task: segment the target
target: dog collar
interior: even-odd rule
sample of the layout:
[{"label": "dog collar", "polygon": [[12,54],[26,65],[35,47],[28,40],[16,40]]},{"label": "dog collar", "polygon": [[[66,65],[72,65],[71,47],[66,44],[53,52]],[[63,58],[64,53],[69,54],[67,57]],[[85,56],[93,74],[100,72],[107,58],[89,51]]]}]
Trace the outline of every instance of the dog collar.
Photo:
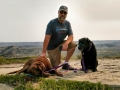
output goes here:
[{"label": "dog collar", "polygon": [[34,76],[30,74],[27,74],[27,76],[29,76],[33,78],[34,78]]},{"label": "dog collar", "polygon": [[88,51],[91,49],[92,45],[92,43],[91,43],[89,48]]}]

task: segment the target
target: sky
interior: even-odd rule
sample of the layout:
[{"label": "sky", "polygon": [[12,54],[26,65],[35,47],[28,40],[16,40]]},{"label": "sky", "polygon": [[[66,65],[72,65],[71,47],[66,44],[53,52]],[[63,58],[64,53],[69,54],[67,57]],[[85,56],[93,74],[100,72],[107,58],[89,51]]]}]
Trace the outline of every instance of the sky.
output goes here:
[{"label": "sky", "polygon": [[74,41],[76,41],[83,37],[87,37],[92,40],[120,40],[120,0],[0,0],[0,42],[43,42],[47,25],[49,21],[53,19],[58,17],[58,10],[61,5],[66,5],[68,8],[68,14],[66,19],[71,23],[72,28],[74,35]]}]

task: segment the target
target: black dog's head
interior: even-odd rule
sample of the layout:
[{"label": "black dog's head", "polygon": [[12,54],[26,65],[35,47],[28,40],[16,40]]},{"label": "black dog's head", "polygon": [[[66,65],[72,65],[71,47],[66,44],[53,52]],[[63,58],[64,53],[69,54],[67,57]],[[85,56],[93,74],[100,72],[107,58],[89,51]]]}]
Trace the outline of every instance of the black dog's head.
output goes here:
[{"label": "black dog's head", "polygon": [[91,46],[92,42],[87,38],[81,38],[80,40],[79,38],[78,45],[78,49],[81,51],[83,51],[87,49]]}]

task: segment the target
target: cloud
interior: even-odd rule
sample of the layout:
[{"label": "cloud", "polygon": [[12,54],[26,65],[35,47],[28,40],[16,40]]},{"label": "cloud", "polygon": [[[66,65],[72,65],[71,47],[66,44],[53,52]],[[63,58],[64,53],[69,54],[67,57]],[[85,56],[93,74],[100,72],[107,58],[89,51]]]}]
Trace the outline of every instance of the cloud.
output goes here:
[{"label": "cloud", "polygon": [[119,13],[120,7],[120,0],[85,0],[80,3],[80,8],[82,8],[80,13],[81,13],[84,18],[90,20],[120,20],[120,11]]}]

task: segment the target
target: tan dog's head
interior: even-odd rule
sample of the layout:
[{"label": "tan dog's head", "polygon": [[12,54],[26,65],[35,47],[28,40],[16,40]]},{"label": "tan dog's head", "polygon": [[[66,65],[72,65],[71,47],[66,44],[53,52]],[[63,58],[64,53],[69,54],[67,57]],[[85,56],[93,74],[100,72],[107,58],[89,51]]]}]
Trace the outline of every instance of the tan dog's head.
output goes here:
[{"label": "tan dog's head", "polygon": [[38,61],[38,62],[33,63],[28,69],[27,72],[32,75],[36,77],[42,76],[43,72],[45,71],[45,67],[42,63]]}]

